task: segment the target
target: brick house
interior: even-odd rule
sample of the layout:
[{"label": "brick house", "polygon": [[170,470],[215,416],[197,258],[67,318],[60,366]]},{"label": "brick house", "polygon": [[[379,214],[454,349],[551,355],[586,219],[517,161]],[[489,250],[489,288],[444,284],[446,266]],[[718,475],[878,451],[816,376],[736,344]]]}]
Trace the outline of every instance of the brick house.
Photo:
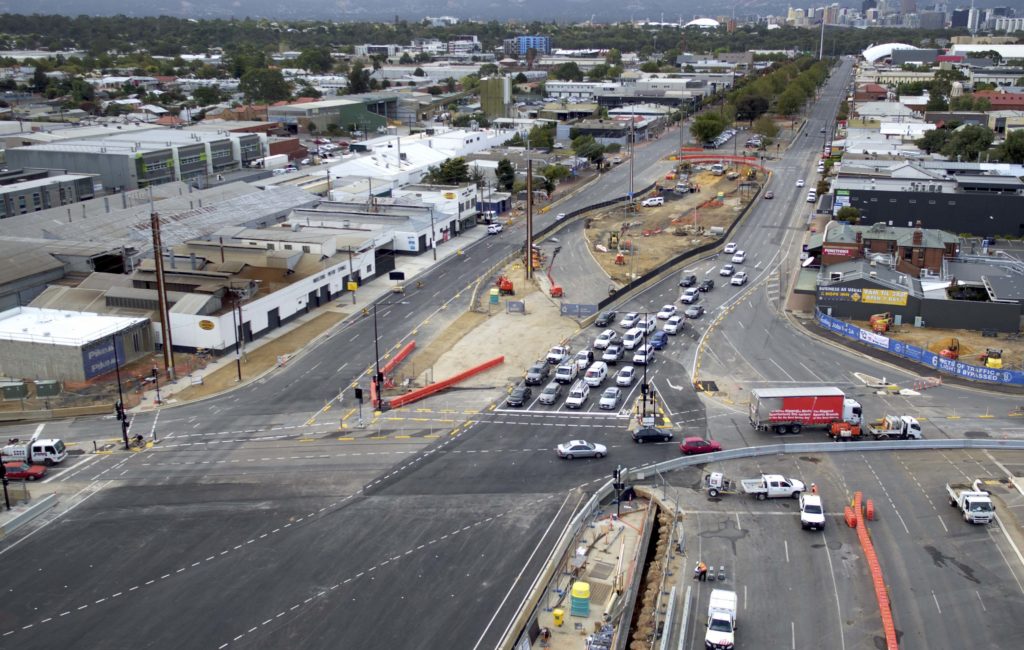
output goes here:
[{"label": "brick house", "polygon": [[919,278],[923,269],[936,273],[941,273],[943,258],[957,256],[959,239],[956,235],[940,230],[920,228],[894,227],[879,223],[868,226],[854,226],[838,221],[827,225],[823,233],[812,235],[807,245],[807,252],[825,266],[863,258],[872,258],[894,267],[897,271]]}]

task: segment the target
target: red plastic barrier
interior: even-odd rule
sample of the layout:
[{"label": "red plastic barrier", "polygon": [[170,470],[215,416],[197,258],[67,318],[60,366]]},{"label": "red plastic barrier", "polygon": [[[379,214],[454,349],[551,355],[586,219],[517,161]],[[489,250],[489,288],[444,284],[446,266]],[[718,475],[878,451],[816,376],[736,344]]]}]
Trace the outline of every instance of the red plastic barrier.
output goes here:
[{"label": "red plastic barrier", "polygon": [[[864,519],[859,517],[863,510],[863,494],[859,491],[855,493],[853,508],[847,507],[845,512],[848,523],[851,515],[857,519],[856,523],[857,535],[870,571],[877,602],[879,606],[883,630],[886,642],[886,650],[898,650],[898,639],[895,628],[888,591],[879,561]],[[874,518],[874,505],[872,500],[867,500],[867,511],[869,520]]]},{"label": "red plastic barrier", "polygon": [[390,400],[390,407],[396,408],[419,400],[429,396],[500,364],[504,363],[504,356],[499,356],[447,379],[396,397]]},{"label": "red plastic barrier", "polygon": [[379,408],[379,398],[377,390],[376,381],[371,378],[370,387],[370,402],[374,409]]},{"label": "red plastic barrier", "polygon": [[406,345],[391,359],[382,367],[381,371],[384,375],[388,375],[403,361],[412,353],[416,346],[414,339]]}]

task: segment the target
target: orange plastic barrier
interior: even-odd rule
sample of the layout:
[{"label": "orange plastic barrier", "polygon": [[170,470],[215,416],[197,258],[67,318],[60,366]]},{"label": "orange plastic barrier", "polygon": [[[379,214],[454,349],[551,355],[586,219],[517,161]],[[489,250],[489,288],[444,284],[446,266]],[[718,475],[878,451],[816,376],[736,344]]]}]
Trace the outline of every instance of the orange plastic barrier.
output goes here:
[{"label": "orange plastic barrier", "polygon": [[874,505],[873,500],[869,499],[866,502],[865,514],[867,521],[874,521]]},{"label": "orange plastic barrier", "polygon": [[376,381],[371,378],[370,387],[370,402],[373,408],[379,408],[379,398],[377,390]]},{"label": "orange plastic barrier", "polygon": [[391,359],[382,367],[381,371],[384,375],[388,375],[403,361],[412,353],[416,346],[414,339],[407,344]]},{"label": "orange plastic barrier", "polygon": [[[877,555],[866,526],[866,522],[858,517],[863,511],[863,494],[859,491],[854,494],[853,509],[853,516],[858,519],[856,526],[857,534],[867,563],[870,570],[876,597],[879,607],[886,643],[886,650],[898,650],[898,642],[888,591]],[[868,500],[867,504],[869,518],[873,518],[874,512],[874,506],[872,501]],[[847,507],[845,511],[850,512],[851,508]]]},{"label": "orange plastic barrier", "polygon": [[857,520],[855,514],[850,506],[846,506],[844,510],[844,519],[849,528],[856,528],[857,524]]},{"label": "orange plastic barrier", "polygon": [[498,365],[504,362],[504,356],[499,356],[449,378],[396,397],[390,400],[390,407],[395,408],[414,402],[429,396]]}]

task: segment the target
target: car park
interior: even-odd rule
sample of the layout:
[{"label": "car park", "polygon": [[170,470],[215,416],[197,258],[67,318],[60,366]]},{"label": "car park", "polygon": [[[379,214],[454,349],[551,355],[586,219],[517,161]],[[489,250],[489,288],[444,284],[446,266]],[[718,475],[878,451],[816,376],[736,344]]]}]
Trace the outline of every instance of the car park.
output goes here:
[{"label": "car park", "polygon": [[736,274],[730,279],[730,284],[734,286],[741,286],[747,283],[748,277],[747,273],[742,271]]},{"label": "car park", "polygon": [[528,368],[524,380],[527,385],[540,385],[549,380],[550,374],[550,365],[542,362],[537,362]]},{"label": "car park", "polygon": [[539,403],[547,405],[553,405],[560,399],[562,392],[562,385],[555,381],[548,384],[539,395],[538,400]]},{"label": "car park", "polygon": [[527,401],[532,397],[532,389],[524,383],[515,387],[506,399],[506,405],[512,407],[519,407],[524,406]]},{"label": "car park", "polygon": [[685,455],[689,455],[716,452],[722,450],[721,445],[718,441],[710,440],[706,440],[700,437],[694,436],[684,438],[680,446],[680,451]]},{"label": "car park", "polygon": [[796,187],[800,188],[805,186],[805,182],[804,179],[798,179],[796,182]]},{"label": "car park", "polygon": [[[4,463],[4,467],[6,474],[6,479],[13,480],[19,480],[34,481],[42,478],[45,476],[47,469],[45,465],[35,465],[20,461],[10,461]],[[4,484],[6,489],[6,481]]]},{"label": "car park", "polygon": [[592,347],[597,350],[604,350],[611,344],[619,341],[619,336],[617,332],[611,329],[605,329],[595,340]]},{"label": "car park", "polygon": [[623,318],[619,321],[619,325],[627,330],[633,328],[640,319],[640,315],[635,312],[629,312],[623,316]]},{"label": "car park", "polygon": [[732,276],[735,271],[735,268],[733,264],[725,264],[720,270],[719,275],[726,277]]},{"label": "car park", "polygon": [[576,380],[578,373],[578,367],[575,363],[571,361],[558,366],[555,373],[554,380],[559,383],[564,384],[569,384]]},{"label": "car park", "polygon": [[605,389],[602,394],[599,403],[599,409],[612,410],[617,409],[620,403],[622,391],[620,387],[612,386]]},{"label": "car park", "polygon": [[590,387],[599,387],[607,377],[608,373],[608,367],[606,363],[602,361],[595,361],[587,370],[584,376],[584,380]]},{"label": "car park", "polygon": [[613,323],[617,315],[617,311],[606,311],[599,315],[594,324],[599,327],[607,327]]},{"label": "car park", "polygon": [[602,355],[601,360],[608,364],[613,365],[617,364],[618,361],[622,359],[624,353],[622,345],[619,343],[609,345],[604,351]]},{"label": "car park", "polygon": [[677,307],[671,304],[666,304],[659,311],[656,315],[656,318],[660,320],[666,320],[672,316],[677,312]]},{"label": "car park", "polygon": [[590,389],[589,385],[582,381],[577,381],[570,389],[565,404],[566,407],[572,409],[578,409],[583,407],[589,397]]},{"label": "car park", "polygon": [[668,340],[668,334],[663,331],[656,331],[650,338],[650,345],[656,350],[660,350],[666,347]]},{"label": "car park", "polygon": [[632,358],[632,363],[635,365],[647,365],[653,361],[654,357],[654,350],[653,346],[649,344],[645,344],[635,351]]},{"label": "car park", "polygon": [[709,278],[702,281],[698,287],[698,291],[706,293],[714,289],[714,280]]},{"label": "car park", "polygon": [[694,319],[698,318],[704,314],[705,310],[703,306],[699,305],[694,305],[686,309],[684,313],[685,317]]},{"label": "car park", "polygon": [[632,385],[636,376],[636,369],[632,366],[625,366],[616,373],[615,382],[617,386],[628,387]]},{"label": "car park", "polygon": [[697,284],[697,277],[696,275],[684,273],[681,277],[679,283],[679,287],[691,287]]},{"label": "car park", "polygon": [[488,225],[488,229],[487,227],[488,234],[498,234],[502,232],[503,228],[502,224],[498,223],[493,223]]},{"label": "car park", "polygon": [[632,432],[633,441],[639,444],[651,442],[666,442],[671,440],[673,436],[672,432],[668,430],[660,429],[653,427],[642,427]]},{"label": "car park", "polygon": [[695,288],[687,288],[682,294],[680,298],[680,302],[687,304],[692,304],[698,301],[700,296],[699,293],[699,289]]},{"label": "car park", "polygon": [[574,440],[557,445],[556,451],[559,457],[569,460],[576,458],[603,458],[607,453],[607,448],[603,445],[595,443],[591,443],[584,440]]},{"label": "car park", "polygon": [[743,264],[746,259],[746,254],[744,250],[739,250],[732,256],[731,261],[735,264]]},{"label": "car park", "polygon": [[587,348],[576,353],[574,359],[579,371],[585,371],[591,364],[594,360],[594,355],[592,351]]},{"label": "car park", "polygon": [[723,252],[726,254],[731,254],[735,253],[738,249],[738,244],[734,242],[730,242],[725,245]]},{"label": "car park", "polygon": [[679,315],[675,315],[669,319],[663,327],[663,331],[671,335],[677,334],[684,329],[684,321],[683,317]]},{"label": "car park", "polygon": [[664,205],[664,197],[651,197],[642,201],[641,204],[644,207],[654,207]]}]

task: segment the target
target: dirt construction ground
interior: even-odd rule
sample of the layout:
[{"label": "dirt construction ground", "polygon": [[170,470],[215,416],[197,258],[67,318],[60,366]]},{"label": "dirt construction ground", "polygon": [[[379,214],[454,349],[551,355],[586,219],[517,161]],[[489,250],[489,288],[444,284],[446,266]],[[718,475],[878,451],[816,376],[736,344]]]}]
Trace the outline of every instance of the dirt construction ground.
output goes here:
[{"label": "dirt construction ground", "polygon": [[[548,350],[575,332],[578,326],[572,319],[560,317],[559,306],[531,285],[525,292],[525,274],[520,264],[507,271],[515,286],[515,296],[501,296],[500,305],[490,305],[490,314],[470,312],[465,313],[443,331],[428,345],[417,351],[399,367],[398,376],[415,375],[415,385],[421,386],[447,378],[497,356],[504,355],[504,363],[467,380],[459,386],[465,388],[505,387],[520,380],[531,363],[546,356]],[[509,299],[525,301],[526,314],[505,313],[505,301]],[[482,288],[483,303],[486,307],[488,285]]]},{"label": "dirt construction ground", "polygon": [[[591,220],[586,235],[590,248],[598,262],[615,282],[625,285],[632,277],[638,277],[662,264],[668,259],[717,239],[704,233],[713,226],[729,227],[736,218],[743,206],[754,197],[754,190],[738,190],[743,177],[733,180],[703,170],[690,174],[690,182],[699,187],[701,191],[682,194],[663,190],[661,194],[665,199],[665,205],[653,207],[637,207],[637,214],[627,216],[621,206],[599,212]],[[622,264],[616,264],[618,252],[622,252]],[[636,250],[636,255],[630,255],[631,248]],[[763,182],[763,175],[759,175],[758,182]],[[674,187],[675,181],[665,181]],[[718,192],[724,193],[720,200]]]},{"label": "dirt construction ground", "polygon": [[[958,339],[960,348],[960,361],[979,366],[983,365],[979,358],[990,348],[1002,350],[1003,367],[1009,369],[1021,369],[1024,364],[1024,339],[1018,338],[1008,339],[1006,334],[1000,333],[998,337],[985,337],[979,331],[969,330],[942,330],[901,325],[898,329],[885,333],[888,337],[939,353],[944,348],[948,347],[952,338]],[[855,325],[870,331],[871,327],[867,321],[850,321]]]}]

